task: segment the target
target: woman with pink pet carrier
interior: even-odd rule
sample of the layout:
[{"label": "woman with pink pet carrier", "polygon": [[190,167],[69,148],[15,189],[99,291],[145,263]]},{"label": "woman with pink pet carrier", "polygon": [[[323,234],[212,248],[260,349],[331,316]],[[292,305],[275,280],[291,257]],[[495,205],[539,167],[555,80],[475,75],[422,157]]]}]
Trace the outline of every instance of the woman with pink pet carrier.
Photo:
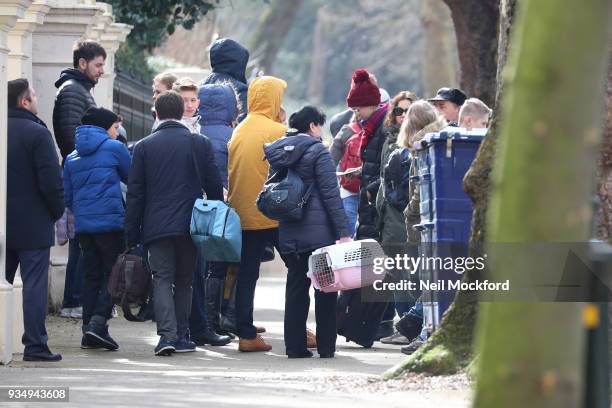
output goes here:
[{"label": "woman with pink pet carrier", "polygon": [[[292,171],[300,177],[310,193],[304,195],[302,215],[299,220],[279,222],[279,245],[288,268],[285,301],[284,334],[286,353],[289,358],[306,358],[314,355],[307,348],[306,325],[310,303],[309,290],[311,282],[307,275],[309,257],[314,250],[339,242],[351,241],[346,218],[341,199],[334,165],[329,152],[321,143],[322,127],[325,121],[325,116],[317,107],[305,106],[290,116],[289,124],[291,128],[285,137],[265,147],[266,157],[270,164],[270,174]],[[336,338],[336,292],[325,293],[315,288],[315,307],[317,351],[321,358],[334,358]]]}]

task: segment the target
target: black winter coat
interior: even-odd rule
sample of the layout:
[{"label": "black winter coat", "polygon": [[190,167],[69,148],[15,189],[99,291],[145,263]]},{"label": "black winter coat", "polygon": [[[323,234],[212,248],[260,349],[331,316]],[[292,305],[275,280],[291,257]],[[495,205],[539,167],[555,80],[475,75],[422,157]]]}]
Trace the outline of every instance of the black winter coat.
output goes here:
[{"label": "black winter coat", "polygon": [[[382,150],[386,137],[383,127],[384,115],[377,125],[376,129],[368,141],[367,145],[363,146],[361,152],[362,164],[361,183],[358,212],[358,222],[356,236],[359,239],[367,239],[365,238],[379,239],[380,233],[377,229],[377,213],[375,204],[376,198],[380,184],[380,171]],[[371,200],[368,200],[366,191],[370,193]]]},{"label": "black winter coat", "polygon": [[70,69],[62,70],[59,78],[55,83],[56,88],[58,88],[53,111],[53,126],[55,139],[59,148],[63,161],[75,148],[75,130],[81,124],[81,120],[85,112],[91,107],[96,105],[95,101],[91,93],[91,90],[95,84],[90,81],[83,73],[76,69]]},{"label": "black winter coat", "polygon": [[44,123],[28,110],[8,108],[7,151],[8,160],[7,171],[7,247],[13,249],[40,249],[54,246],[54,222],[60,218],[64,211],[63,185],[61,175],[61,169],[51,134]]},{"label": "black winter coat", "polygon": [[[196,199],[202,196],[202,189],[206,192],[207,198],[211,200],[223,200],[223,187],[214,159],[212,145],[207,137],[197,134],[193,134],[183,125],[175,121],[167,121],[158,126],[156,131],[135,145],[129,177],[127,195],[127,208],[125,220],[128,245],[133,246],[140,242],[147,243],[164,237],[189,235],[189,231],[192,209]],[[202,178],[201,183],[195,170],[192,153],[194,147],[200,174]]]},{"label": "black winter coat", "polygon": [[314,187],[305,207],[302,219],[295,222],[279,222],[279,244],[281,253],[300,253],[309,252],[322,247],[334,244],[341,237],[349,236],[346,217],[341,199],[333,162],[329,153],[320,141],[310,136],[302,134],[289,134],[285,137],[264,147],[265,154],[270,164],[270,174],[291,167],[302,179],[307,186],[314,183]]}]

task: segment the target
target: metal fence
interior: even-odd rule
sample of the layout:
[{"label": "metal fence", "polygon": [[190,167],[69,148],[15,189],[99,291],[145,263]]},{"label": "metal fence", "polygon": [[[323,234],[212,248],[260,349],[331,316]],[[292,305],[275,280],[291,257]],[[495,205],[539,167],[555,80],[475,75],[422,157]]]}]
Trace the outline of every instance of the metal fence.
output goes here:
[{"label": "metal fence", "polygon": [[114,82],[113,105],[114,112],[123,117],[123,127],[126,129],[128,141],[132,142],[137,141],[150,134],[154,120],[151,112],[152,106],[151,89],[151,85],[138,80],[121,71],[117,71],[116,77]]}]

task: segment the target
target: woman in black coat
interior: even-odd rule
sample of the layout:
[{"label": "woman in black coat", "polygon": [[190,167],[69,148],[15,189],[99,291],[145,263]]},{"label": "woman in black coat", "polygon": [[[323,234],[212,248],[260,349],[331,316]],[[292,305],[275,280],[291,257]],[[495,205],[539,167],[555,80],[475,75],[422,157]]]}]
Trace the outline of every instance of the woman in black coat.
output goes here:
[{"label": "woman in black coat", "polygon": [[[264,148],[272,173],[290,168],[298,174],[307,186],[313,185],[312,192],[304,208],[303,216],[299,221],[279,223],[279,240],[280,252],[284,254],[288,270],[286,289],[284,332],[286,352],[289,358],[300,358],[311,357],[312,353],[307,349],[306,324],[310,302],[309,293],[310,281],[307,276],[309,255],[316,249],[336,243],[350,241],[346,218],[340,196],[334,165],[329,152],[321,143],[322,127],[326,116],[313,106],[305,106],[290,116],[289,122],[290,128],[287,136]],[[325,293],[315,289],[315,306],[317,347],[320,358],[332,358],[335,352],[336,332],[335,310],[336,306],[336,293]]]}]

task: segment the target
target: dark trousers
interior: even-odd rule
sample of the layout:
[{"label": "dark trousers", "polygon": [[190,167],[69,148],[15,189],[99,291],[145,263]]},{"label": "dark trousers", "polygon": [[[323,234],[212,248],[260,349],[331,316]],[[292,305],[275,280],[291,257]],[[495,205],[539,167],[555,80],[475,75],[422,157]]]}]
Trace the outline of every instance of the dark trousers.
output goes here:
[{"label": "dark trousers", "polygon": [[83,306],[83,326],[87,325],[92,319],[103,326],[111,316],[113,305],[108,289],[108,283],[111,270],[119,255],[125,250],[124,234],[121,230],[117,232],[93,233],[82,233],[78,235],[81,248],[82,264],[85,277],[82,300]]},{"label": "dark trousers", "polygon": [[84,276],[81,258],[81,250],[79,244],[78,238],[69,240],[68,255],[68,260],[66,269],[65,283],[62,308],[71,308],[78,307],[82,305],[81,299],[84,282]]},{"label": "dark trousers", "polygon": [[195,336],[204,334],[207,329],[207,322],[205,304],[205,293],[204,282],[207,271],[207,263],[199,256],[197,256],[196,267],[194,270],[192,298],[191,310],[189,320],[189,328],[190,334]]},{"label": "dark trousers", "polygon": [[23,307],[24,333],[22,337],[22,342],[25,346],[24,353],[27,354],[41,352],[46,348],[48,339],[45,324],[48,290],[48,276],[50,248],[27,250],[6,249],[6,275],[8,281],[12,284],[19,264],[23,285]]},{"label": "dark trousers", "polygon": [[[285,255],[288,269],[285,298],[284,333],[284,338],[287,354],[301,354],[307,349],[306,326],[310,303],[309,291],[311,282],[306,275],[308,271],[308,259],[311,252]],[[315,311],[317,347],[319,354],[330,354],[335,352],[336,336],[336,308],[337,292],[326,293],[315,289]]]},{"label": "dark trousers", "polygon": [[270,243],[278,248],[278,228],[273,229],[259,230],[243,230],[242,235],[242,249],[240,267],[237,278],[236,285],[236,306],[238,330],[239,338],[254,339],[257,335],[255,326],[253,324],[254,298],[256,285],[259,275],[262,254],[266,244]]},{"label": "dark trousers", "polygon": [[157,333],[168,341],[173,342],[185,336],[189,327],[189,320],[192,298],[192,286],[197,252],[190,236],[176,236],[158,239],[148,245],[149,257],[149,263],[153,273],[154,301],[154,307],[157,326]]}]

